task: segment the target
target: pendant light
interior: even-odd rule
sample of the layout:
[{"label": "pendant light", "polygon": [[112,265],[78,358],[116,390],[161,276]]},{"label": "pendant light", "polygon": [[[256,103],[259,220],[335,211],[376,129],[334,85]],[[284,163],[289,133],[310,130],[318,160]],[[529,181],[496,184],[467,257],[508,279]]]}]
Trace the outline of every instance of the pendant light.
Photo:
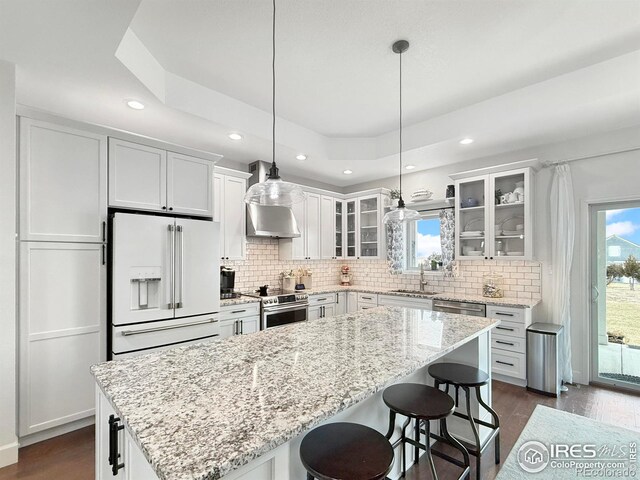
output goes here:
[{"label": "pendant light", "polygon": [[267,206],[282,206],[289,207],[297,203],[304,201],[305,197],[301,187],[295,184],[283,181],[279,175],[279,170],[276,164],[276,76],[275,68],[276,54],[276,0],[273,0],[272,41],[272,161],[266,181],[255,184],[250,187],[246,193],[244,199],[245,203]]},{"label": "pendant light", "polygon": [[399,197],[397,207],[385,214],[383,221],[387,224],[390,223],[400,223],[418,220],[422,217],[417,211],[406,208],[405,203],[402,197],[402,54],[408,50],[409,46],[409,42],[405,40],[397,40],[392,46],[392,50],[399,55],[399,144]]}]

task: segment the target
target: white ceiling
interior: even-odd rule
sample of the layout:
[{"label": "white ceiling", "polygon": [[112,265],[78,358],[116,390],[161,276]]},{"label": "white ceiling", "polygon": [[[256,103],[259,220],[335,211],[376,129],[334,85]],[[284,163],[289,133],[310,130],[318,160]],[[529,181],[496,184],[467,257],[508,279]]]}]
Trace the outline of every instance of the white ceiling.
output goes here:
[{"label": "white ceiling", "polygon": [[[406,161],[424,169],[488,155],[640,124],[640,0],[516,0],[424,1],[402,0],[278,0],[278,153],[282,171],[341,186],[389,176],[397,172],[397,56],[390,51],[391,42],[404,36],[412,46],[403,58],[405,90]],[[181,1],[177,0],[0,0],[0,58],[17,64],[19,102],[80,120],[108,125],[223,154],[229,161],[247,163],[257,158],[270,159],[270,0]],[[125,98],[141,98],[148,108],[136,113],[124,105]],[[231,142],[225,135],[235,129],[245,135],[243,142]],[[475,137],[476,143],[463,147],[457,141],[466,136]],[[304,163],[292,158],[301,151],[310,156]],[[355,172],[347,177],[341,173],[347,167]]]}]

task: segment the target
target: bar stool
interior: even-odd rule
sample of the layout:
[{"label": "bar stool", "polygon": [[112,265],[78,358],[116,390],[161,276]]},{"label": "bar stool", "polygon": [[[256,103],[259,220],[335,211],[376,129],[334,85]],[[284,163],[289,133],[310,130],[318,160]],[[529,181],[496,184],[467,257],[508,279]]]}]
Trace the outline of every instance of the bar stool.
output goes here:
[{"label": "bar stool", "polygon": [[[488,384],[489,378],[488,374],[477,368],[457,363],[438,363],[429,366],[428,373],[435,379],[434,386],[439,389],[440,385],[446,385],[445,393],[448,393],[450,384],[455,388],[456,406],[458,406],[458,391],[460,387],[465,393],[467,415],[455,411],[453,415],[469,421],[475,441],[474,445],[464,443],[470,454],[476,456],[476,479],[481,480],[481,458],[484,451],[491,441],[495,439],[495,463],[500,464],[500,427],[498,415],[491,407],[486,404],[482,398],[480,388]],[[474,418],[471,412],[470,397],[470,388],[475,388],[475,393],[478,403],[489,412],[493,419],[493,423]],[[492,432],[483,444],[480,440],[477,424],[490,428]]]},{"label": "bar stool", "polygon": [[[392,443],[393,448],[402,444],[402,477],[406,476],[406,442],[414,446],[415,462],[419,463],[419,450],[424,449],[433,478],[437,480],[437,475],[433,461],[432,454],[444,459],[464,469],[458,479],[468,478],[470,470],[469,454],[461,443],[449,434],[446,420],[454,411],[454,403],[449,395],[433,387],[423,384],[403,383],[388,387],[383,393],[383,400],[390,410],[389,428],[385,438],[391,439],[395,428],[396,415],[400,414],[407,418],[402,427],[402,432],[400,438]],[[440,429],[445,441],[460,451],[463,457],[462,462],[446,454],[431,449],[430,440],[435,435],[430,432],[430,420],[440,420]],[[414,435],[413,439],[407,436],[406,429],[412,419],[415,420]],[[421,443],[421,433],[425,433],[425,444]]]},{"label": "bar stool", "polygon": [[388,440],[381,434],[375,430],[366,426],[353,423],[329,423],[313,430],[304,437],[300,446],[300,458],[307,472],[307,480],[333,480],[338,479],[361,480],[383,480],[392,468],[394,456],[392,447]]}]

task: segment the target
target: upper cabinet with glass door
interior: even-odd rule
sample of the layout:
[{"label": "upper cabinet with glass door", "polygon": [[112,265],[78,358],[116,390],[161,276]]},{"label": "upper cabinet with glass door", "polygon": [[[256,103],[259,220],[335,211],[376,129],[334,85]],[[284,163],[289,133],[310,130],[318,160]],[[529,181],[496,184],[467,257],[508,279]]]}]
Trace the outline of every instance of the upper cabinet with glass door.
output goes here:
[{"label": "upper cabinet with glass door", "polygon": [[529,167],[460,179],[456,180],[456,256],[457,260],[476,259],[502,259],[523,260],[532,258],[532,189],[534,170]]},{"label": "upper cabinet with glass door", "polygon": [[359,231],[360,257],[378,258],[380,250],[380,220],[381,212],[379,195],[358,198],[359,224]]}]

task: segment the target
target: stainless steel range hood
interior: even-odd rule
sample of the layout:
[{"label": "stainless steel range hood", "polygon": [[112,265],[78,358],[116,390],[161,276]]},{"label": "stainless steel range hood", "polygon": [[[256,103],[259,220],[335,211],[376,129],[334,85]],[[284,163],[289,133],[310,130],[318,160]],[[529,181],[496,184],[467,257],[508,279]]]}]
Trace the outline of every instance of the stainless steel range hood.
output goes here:
[{"label": "stainless steel range hood", "polygon": [[[292,238],[301,236],[296,220],[291,208],[278,206],[265,206],[248,204],[247,207],[247,236],[285,238]],[[257,161],[249,164],[249,173],[253,174],[248,180],[249,186],[266,180],[270,164],[263,161]]]}]

